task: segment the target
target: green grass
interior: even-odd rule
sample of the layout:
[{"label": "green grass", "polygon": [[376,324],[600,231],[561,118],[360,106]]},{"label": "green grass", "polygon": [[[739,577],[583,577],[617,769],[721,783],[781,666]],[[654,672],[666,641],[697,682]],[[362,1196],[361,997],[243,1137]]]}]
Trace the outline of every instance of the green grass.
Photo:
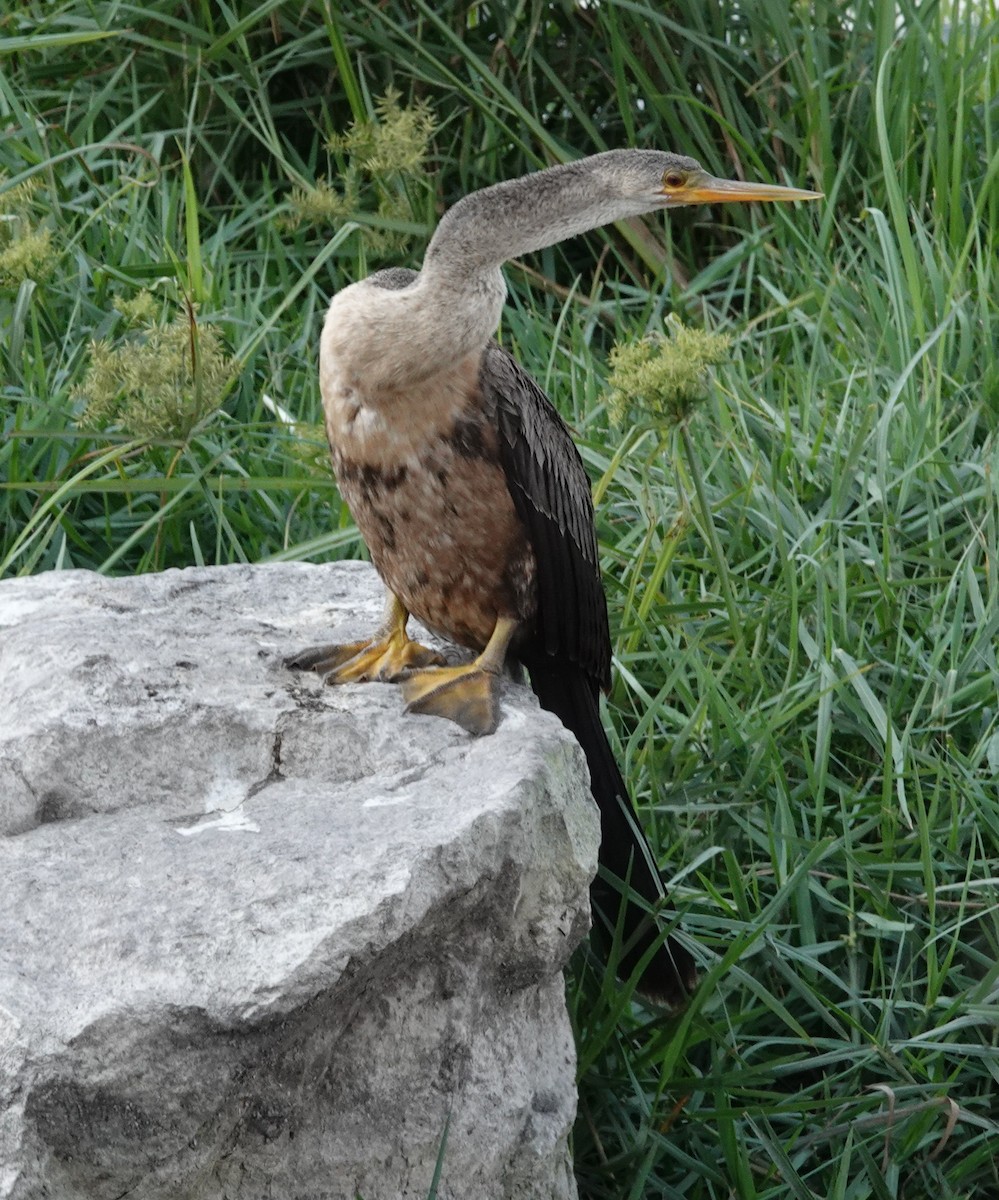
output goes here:
[{"label": "green grass", "polygon": [[[0,246],[1,264],[0,574],[76,566],[121,573],[200,563],[354,556],[362,547],[325,467],[315,364],[318,324],[331,291],[382,263],[417,264],[438,208],[469,189],[556,160],[626,143],[684,150],[713,170],[823,188],[827,202],[785,210],[701,210],[609,228],[514,266],[502,338],[544,383],[574,427],[594,482],[618,668],[607,716],[655,846],[679,877],[675,898],[705,978],[688,1012],[669,1019],[631,1003],[584,952],[575,964],[569,999],[579,1041],[581,1104],[573,1148],[583,1197],[991,1198],[999,1194],[999,299],[999,18],[995,3],[728,4],[615,2],[436,7],[417,0],[323,6],[318,0],[25,3],[0,18]],[[150,291],[157,320],[214,325],[239,366],[186,437],[155,442],[83,422],[90,341],[134,337],[117,305]],[[605,386],[609,348],[660,327],[669,313],[733,338],[704,405],[680,429],[608,423]],[[341,175],[350,157],[325,141],[368,117],[388,89],[429,102],[438,120],[427,172],[360,178],[351,220],[293,224],[293,191]]]}]

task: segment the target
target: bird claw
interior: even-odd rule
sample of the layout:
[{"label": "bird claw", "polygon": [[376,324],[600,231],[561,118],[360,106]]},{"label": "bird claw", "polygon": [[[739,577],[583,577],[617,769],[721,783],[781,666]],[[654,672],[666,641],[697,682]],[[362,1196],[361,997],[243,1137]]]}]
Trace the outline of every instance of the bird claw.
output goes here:
[{"label": "bird claw", "polygon": [[451,720],[476,737],[494,732],[499,722],[499,702],[500,682],[498,674],[487,671],[472,663],[462,666],[437,668],[412,672],[402,680],[402,689],[408,713],[439,716]]},{"label": "bird claw", "polygon": [[323,676],[326,683],[331,685],[368,681],[397,682],[415,669],[443,665],[446,661],[441,654],[396,632],[385,636],[378,636],[362,641],[344,644],[328,644],[308,648],[286,659],[284,665],[292,669],[312,670]]}]

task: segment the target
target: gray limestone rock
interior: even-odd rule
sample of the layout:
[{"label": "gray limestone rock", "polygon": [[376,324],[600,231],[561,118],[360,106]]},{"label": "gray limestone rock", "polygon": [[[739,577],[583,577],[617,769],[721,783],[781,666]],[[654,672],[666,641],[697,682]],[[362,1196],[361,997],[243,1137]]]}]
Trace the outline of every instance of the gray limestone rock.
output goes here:
[{"label": "gray limestone rock", "polygon": [[73,570],[0,583],[0,1095],[0,1198],[70,1200],[390,1200],[426,1197],[441,1152],[440,1198],[574,1198],[566,1146],[575,1106],[573,1051],[560,970],[588,925],[588,881],[595,869],[598,822],[576,743],[522,686],[506,687],[499,731],[481,740],[438,718],[405,716],[398,688],[380,683],[334,688],[281,666],[282,656],[318,640],[353,640],[371,630],[381,614],[381,585],[363,563],[190,569],[121,580]]}]

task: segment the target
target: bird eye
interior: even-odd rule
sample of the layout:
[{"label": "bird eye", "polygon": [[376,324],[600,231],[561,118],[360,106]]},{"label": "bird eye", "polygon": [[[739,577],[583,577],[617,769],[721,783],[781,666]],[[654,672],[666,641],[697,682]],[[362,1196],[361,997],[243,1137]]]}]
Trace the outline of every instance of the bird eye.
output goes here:
[{"label": "bird eye", "polygon": [[671,189],[676,189],[682,187],[685,181],[684,175],[681,172],[673,170],[666,173],[663,180],[664,186]]}]

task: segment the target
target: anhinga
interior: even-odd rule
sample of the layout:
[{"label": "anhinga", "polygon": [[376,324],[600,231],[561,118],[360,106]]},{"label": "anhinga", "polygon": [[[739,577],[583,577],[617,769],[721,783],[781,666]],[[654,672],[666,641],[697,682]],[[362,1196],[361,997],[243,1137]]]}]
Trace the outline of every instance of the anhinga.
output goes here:
[{"label": "anhinga", "polygon": [[[660,933],[651,914],[661,907],[662,879],[631,813],[627,792],[599,718],[598,693],[609,686],[611,649],[588,479],[566,425],[537,383],[492,339],[507,294],[501,264],[610,222],[654,210],[713,201],[815,199],[814,191],[715,179],[691,159],[659,151],[609,151],[489,187],[461,199],[441,218],[420,270],[384,269],[334,295],[319,345],[321,390],[336,479],[388,592],[384,622],[370,639],[355,644],[315,647],[288,660],[295,667],[317,669],[332,683],[372,680],[400,681],[409,711],[449,717],[474,734],[489,734],[497,725],[500,676],[508,660],[523,664],[542,706],[558,715],[583,747],[601,817],[601,863],[607,876],[594,883],[594,907],[610,928],[624,931],[620,972],[627,977],[658,939],[638,986],[665,1003],[681,1003],[697,979],[687,950]],[[436,633],[478,653],[470,664],[448,667],[437,653],[407,638],[409,613]]]}]

